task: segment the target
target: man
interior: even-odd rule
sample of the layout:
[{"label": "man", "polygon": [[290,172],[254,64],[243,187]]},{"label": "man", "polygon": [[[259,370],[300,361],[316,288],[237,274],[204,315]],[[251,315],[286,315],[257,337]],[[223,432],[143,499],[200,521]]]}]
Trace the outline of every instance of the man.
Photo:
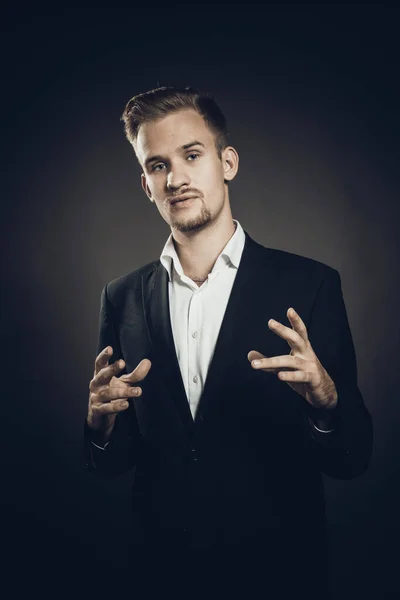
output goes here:
[{"label": "man", "polygon": [[342,296],[339,273],[320,262],[258,245],[232,217],[228,187],[238,171],[238,152],[228,144],[225,118],[213,99],[192,90],[164,87],[131,98],[123,114],[126,133],[143,171],[141,178],[142,187],[172,231],[159,259],[107,284],[102,293],[99,341],[85,427],[85,446],[88,468],[95,473],[112,477],[134,468],[132,507],[134,519],[133,541],[142,564],[132,563],[135,583],[147,566],[144,584],[149,586],[163,573],[174,587],[184,574],[208,593],[218,589],[223,598],[241,589],[243,597],[253,598],[259,593],[282,599],[306,592],[311,597],[326,598],[329,594],[322,472],[334,478],[351,479],[363,473],[368,466],[372,445],[372,424],[357,385],[355,353]]}]

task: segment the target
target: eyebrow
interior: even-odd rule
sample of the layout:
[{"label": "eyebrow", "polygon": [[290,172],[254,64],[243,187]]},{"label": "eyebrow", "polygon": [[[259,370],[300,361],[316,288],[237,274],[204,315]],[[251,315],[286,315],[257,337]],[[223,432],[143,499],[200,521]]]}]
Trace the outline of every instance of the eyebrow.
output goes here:
[{"label": "eyebrow", "polygon": [[[205,149],[205,145],[202,141],[195,140],[186,144],[185,144],[178,149],[181,150],[186,150],[194,146],[201,146]],[[163,160],[163,157],[160,155],[154,155],[145,160],[145,164],[146,168],[150,163],[160,160]]]}]

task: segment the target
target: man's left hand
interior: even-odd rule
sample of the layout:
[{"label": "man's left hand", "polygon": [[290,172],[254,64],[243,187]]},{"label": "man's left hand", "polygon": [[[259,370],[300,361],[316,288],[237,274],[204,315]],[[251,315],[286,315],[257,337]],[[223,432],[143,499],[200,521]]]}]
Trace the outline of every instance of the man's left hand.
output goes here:
[{"label": "man's left hand", "polygon": [[[253,349],[248,354],[248,359],[251,363],[253,368],[272,373],[276,373],[279,379],[286,382],[292,389],[298,393],[311,405],[316,408],[321,408],[330,410],[336,408],[338,397],[335,385],[330,376],[320,362],[314,351],[308,338],[307,329],[303,321],[293,308],[289,308],[287,313],[292,329],[272,319],[268,323],[269,328],[276,334],[287,341],[291,349],[290,354],[268,358]],[[260,364],[253,362],[258,360]]]}]

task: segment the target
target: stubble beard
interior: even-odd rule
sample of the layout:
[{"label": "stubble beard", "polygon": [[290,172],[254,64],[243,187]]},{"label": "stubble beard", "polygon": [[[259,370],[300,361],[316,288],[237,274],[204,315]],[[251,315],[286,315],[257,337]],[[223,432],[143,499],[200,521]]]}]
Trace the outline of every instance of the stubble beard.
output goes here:
[{"label": "stubble beard", "polygon": [[170,226],[174,229],[180,232],[185,233],[195,231],[201,228],[210,223],[212,219],[212,215],[209,209],[203,205],[200,211],[197,216],[191,219],[187,219],[177,220],[172,219]]}]

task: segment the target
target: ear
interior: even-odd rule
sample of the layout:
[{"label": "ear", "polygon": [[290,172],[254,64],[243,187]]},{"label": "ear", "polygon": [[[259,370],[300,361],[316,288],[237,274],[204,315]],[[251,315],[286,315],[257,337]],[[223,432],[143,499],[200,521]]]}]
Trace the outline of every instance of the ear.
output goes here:
[{"label": "ear", "polygon": [[224,177],[224,181],[229,181],[233,180],[236,175],[238,171],[239,163],[239,156],[236,150],[232,146],[228,146],[222,151],[221,158],[223,167]]},{"label": "ear", "polygon": [[149,187],[144,173],[142,173],[141,176],[141,185],[146,194],[152,203],[154,200],[152,197],[151,192]]}]

